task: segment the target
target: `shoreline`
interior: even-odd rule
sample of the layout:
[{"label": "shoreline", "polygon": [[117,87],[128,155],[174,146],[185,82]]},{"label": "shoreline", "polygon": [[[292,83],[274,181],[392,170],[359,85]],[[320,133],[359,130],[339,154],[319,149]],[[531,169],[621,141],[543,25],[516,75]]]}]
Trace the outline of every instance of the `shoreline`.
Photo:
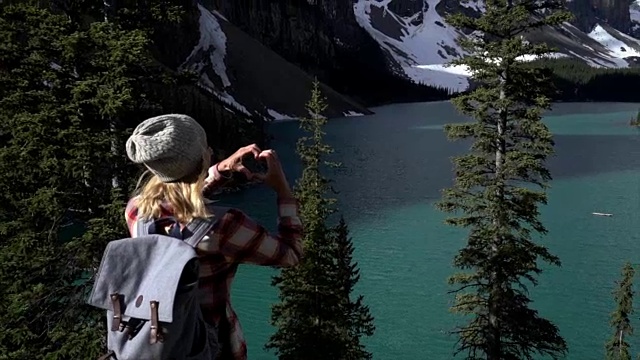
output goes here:
[{"label": "shoreline", "polygon": [[[329,120],[340,119],[355,117],[364,117],[375,114],[375,109],[383,108],[396,105],[404,105],[426,103],[450,103],[452,99],[440,99],[438,100],[412,101],[387,103],[381,103],[381,104],[368,107],[372,114],[348,115],[328,118]],[[640,104],[640,98],[636,101],[622,100],[553,100],[551,104],[574,103],[611,103]],[[281,119],[275,119],[268,122],[267,125],[288,122],[295,122],[300,119],[295,118],[285,118]]]}]

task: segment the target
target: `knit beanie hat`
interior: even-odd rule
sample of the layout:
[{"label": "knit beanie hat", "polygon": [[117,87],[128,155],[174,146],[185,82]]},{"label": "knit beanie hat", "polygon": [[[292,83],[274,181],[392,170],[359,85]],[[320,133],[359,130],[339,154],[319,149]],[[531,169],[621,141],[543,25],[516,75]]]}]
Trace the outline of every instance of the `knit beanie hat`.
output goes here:
[{"label": "knit beanie hat", "polygon": [[129,159],[135,163],[143,164],[163,182],[170,182],[178,180],[194,172],[201,163],[208,148],[205,130],[193,118],[180,114],[165,114],[145,120],[136,127],[126,143],[126,149]]}]

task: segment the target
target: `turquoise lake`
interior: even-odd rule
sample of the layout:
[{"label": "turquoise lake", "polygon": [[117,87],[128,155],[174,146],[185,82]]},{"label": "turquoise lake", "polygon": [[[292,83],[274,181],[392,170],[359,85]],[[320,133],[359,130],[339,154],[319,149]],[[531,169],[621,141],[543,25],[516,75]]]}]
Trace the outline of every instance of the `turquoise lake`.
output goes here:
[{"label": "turquoise lake", "polygon": [[[453,301],[446,280],[453,272],[452,257],[465,243],[464,232],[443,224],[445,215],[434,208],[442,189],[452,184],[451,156],[467,151],[468,143],[447,141],[442,129],[444,123],[465,121],[448,102],[392,105],[373,109],[376,115],[331,120],[327,126],[326,141],[336,149],[331,159],[342,162],[345,168],[326,174],[334,178],[340,208],[350,227],[361,272],[358,288],[376,319],[376,334],[365,342],[376,360],[452,359],[456,338],[448,333],[461,319],[447,310]],[[562,260],[562,268],[547,268],[539,279],[540,285],[532,290],[533,306],[558,325],[569,346],[568,360],[603,359],[603,345],[609,336],[609,313],[614,309],[611,291],[625,261],[640,262],[640,131],[629,126],[628,122],[637,112],[639,104],[599,103],[563,103],[556,106],[544,119],[556,138],[556,155],[547,162],[553,175],[548,204],[541,209],[543,221],[550,233],[541,240]],[[233,303],[239,315],[248,343],[250,360],[276,359],[262,349],[273,330],[269,324],[270,306],[277,298],[276,290],[269,285],[274,269],[246,265],[241,266],[233,286]],[[263,186],[220,197],[223,203],[238,207],[275,230],[275,195]],[[293,149],[300,132],[295,121],[271,124],[273,142],[292,182],[301,170]],[[614,213],[613,217],[592,216],[592,212]],[[634,351],[640,353],[640,341],[633,339]]]}]

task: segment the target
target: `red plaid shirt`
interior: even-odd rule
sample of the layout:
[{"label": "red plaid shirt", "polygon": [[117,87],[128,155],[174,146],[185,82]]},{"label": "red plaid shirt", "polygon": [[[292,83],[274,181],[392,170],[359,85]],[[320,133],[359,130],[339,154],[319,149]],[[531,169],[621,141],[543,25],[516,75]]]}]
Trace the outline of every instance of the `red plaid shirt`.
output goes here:
[{"label": "red plaid shirt", "polygon": [[[235,360],[247,360],[246,342],[239,321],[230,301],[230,288],[239,264],[246,263],[269,266],[292,266],[298,263],[302,255],[302,225],[298,215],[298,205],[296,200],[279,198],[277,202],[278,208],[278,234],[271,234],[262,226],[238,209],[229,209],[199,244],[197,248],[201,263],[200,284],[202,291],[201,305],[204,315],[208,322],[219,324],[223,316],[229,326],[228,344],[222,344]],[[125,212],[125,216],[130,233],[134,237],[138,210],[136,204],[136,196],[128,202]],[[221,186],[224,179],[217,170],[217,165],[211,168],[206,183],[206,193]],[[171,215],[170,206],[166,203],[163,207],[163,216]]]}]

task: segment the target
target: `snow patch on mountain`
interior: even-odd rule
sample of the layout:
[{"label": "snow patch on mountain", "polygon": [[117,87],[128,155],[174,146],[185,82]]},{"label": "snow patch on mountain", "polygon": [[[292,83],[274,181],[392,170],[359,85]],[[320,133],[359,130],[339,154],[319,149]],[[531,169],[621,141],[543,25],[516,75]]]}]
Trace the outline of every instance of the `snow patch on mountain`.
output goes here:
[{"label": "snow patch on mountain", "polygon": [[447,24],[436,10],[436,6],[440,0],[425,0],[421,11],[409,17],[401,17],[387,8],[391,0],[360,0],[354,4],[354,12],[358,22],[400,66],[406,76],[418,83],[422,83],[449,88],[456,91],[460,91],[468,88],[468,82],[466,76],[453,73],[447,73],[431,69],[430,65],[441,65],[447,63],[463,54],[455,40],[462,34]]},{"label": "snow patch on mountain", "polygon": [[296,118],[291,116],[282,114],[272,109],[267,109],[267,114],[275,121],[293,120],[297,120]]},{"label": "snow patch on mountain", "polygon": [[[227,39],[218,22],[214,14],[209,11],[201,5],[197,5],[201,14],[199,20],[199,25],[200,37],[199,42],[185,61],[185,64],[195,57],[201,52],[206,52],[209,56],[209,64],[220,78],[225,88],[231,85],[230,81],[226,73],[226,66],[224,62],[226,54],[226,43]],[[206,65],[202,62],[198,62],[196,65],[202,67]]]},{"label": "snow patch on mountain", "polygon": [[485,12],[486,8],[483,0],[469,0],[467,1],[461,1],[460,5],[464,7],[472,9],[478,12]]},{"label": "snow patch on mountain", "polygon": [[[433,65],[419,65],[418,67],[422,69],[427,69],[443,73],[458,75],[468,77],[472,75],[472,73],[467,66],[463,65],[439,64],[435,64]],[[515,59],[518,61],[533,61],[541,56],[529,55],[524,55]],[[544,56],[546,58],[554,58],[567,57],[567,55],[560,53],[551,53]],[[491,62],[495,63],[499,61],[499,59],[493,59]]]},{"label": "snow patch on mountain", "polygon": [[591,37],[587,34],[583,32],[572,24],[565,22],[560,27],[560,29],[547,29],[545,33],[549,45],[558,47],[562,53],[581,60],[593,67],[599,67],[614,68],[627,66],[627,62],[611,54],[608,48],[597,40],[598,36]]},{"label": "snow patch on mountain", "polygon": [[[200,83],[204,88],[222,101],[236,110],[250,116],[251,114],[243,105],[238,103],[226,90],[232,85],[228,76],[225,63],[227,38],[218,21],[216,15],[198,3],[198,8],[200,12],[199,23],[200,38],[198,43],[194,48],[191,53],[180,67],[196,71],[200,76]],[[221,83],[223,91],[218,90],[210,75],[216,75]],[[209,70],[213,70],[213,74],[210,74]]]},{"label": "snow patch on mountain", "polygon": [[[600,25],[596,25],[594,29],[588,34],[588,36],[603,45],[608,51],[614,61],[621,67],[626,67],[629,65],[623,60],[625,57],[636,56],[640,56],[640,53],[628,44],[615,37],[606,30]],[[619,33],[626,38],[627,42],[636,42],[638,41],[626,35]]]}]

